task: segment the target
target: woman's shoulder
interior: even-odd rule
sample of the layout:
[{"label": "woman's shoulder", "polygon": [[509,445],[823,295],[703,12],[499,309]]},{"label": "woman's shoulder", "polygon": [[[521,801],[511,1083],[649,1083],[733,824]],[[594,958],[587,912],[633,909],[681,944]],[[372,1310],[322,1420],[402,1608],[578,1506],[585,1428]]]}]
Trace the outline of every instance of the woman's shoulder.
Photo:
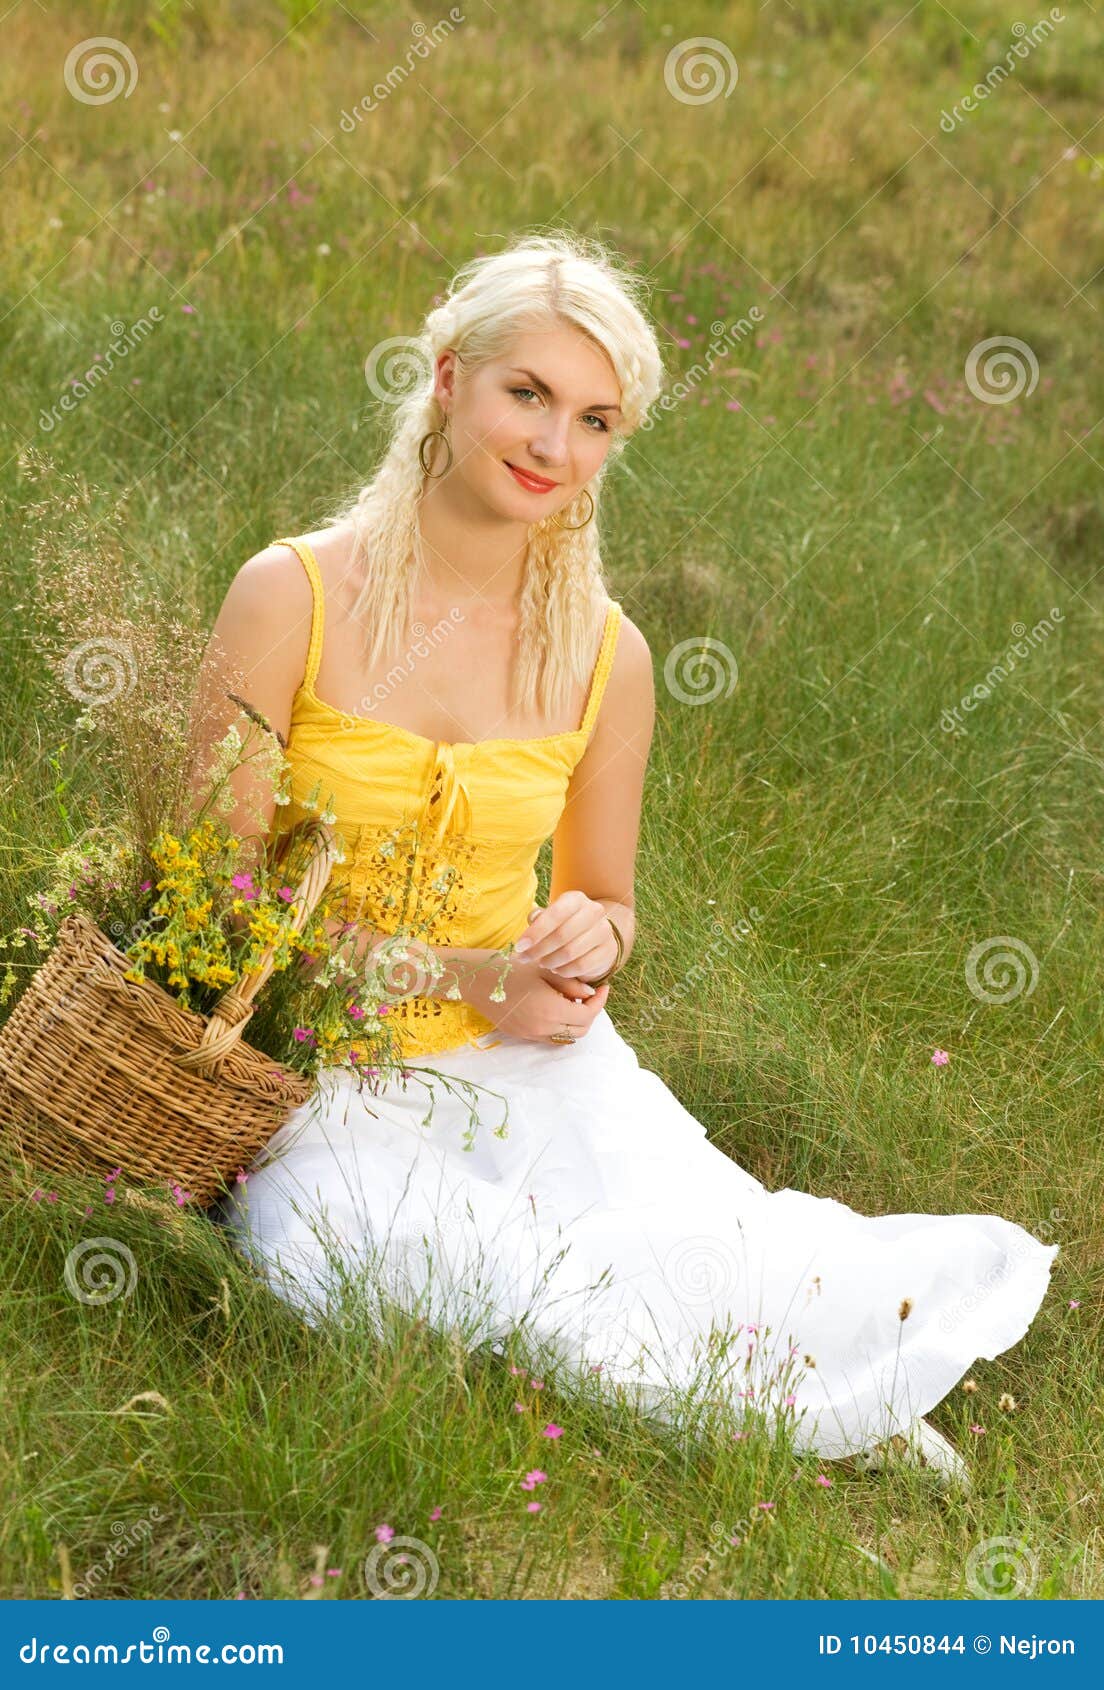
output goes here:
[{"label": "woman's shoulder", "polygon": [[605,702],[599,716],[608,725],[612,720],[637,721],[643,716],[650,717],[654,710],[654,684],[652,654],[645,636],[619,605],[619,614],[616,619],[616,637],[605,689]]},{"label": "woman's shoulder", "polygon": [[[248,612],[264,615],[266,619],[281,619],[294,626],[303,623],[308,629],[314,606],[313,585],[302,558],[286,540],[273,540],[244,561],[231,584],[228,597]],[[335,583],[343,577],[351,551],[352,533],[332,527],[310,533],[294,534],[294,538],[305,544],[314,558],[327,600]]]}]

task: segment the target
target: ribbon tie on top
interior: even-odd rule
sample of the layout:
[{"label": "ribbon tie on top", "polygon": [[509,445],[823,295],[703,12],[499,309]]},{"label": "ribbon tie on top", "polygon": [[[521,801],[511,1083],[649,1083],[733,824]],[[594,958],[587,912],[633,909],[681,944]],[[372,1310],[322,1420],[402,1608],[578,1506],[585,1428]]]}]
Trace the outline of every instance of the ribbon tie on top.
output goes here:
[{"label": "ribbon tie on top", "polygon": [[[455,815],[456,825],[455,831],[464,832],[471,828],[471,812],[470,795],[467,785],[457,772],[454,747],[446,742],[438,742],[428,795],[422,812],[423,818],[431,823],[431,836],[436,843],[440,844]],[[439,785],[439,795],[434,803],[433,796]]]}]

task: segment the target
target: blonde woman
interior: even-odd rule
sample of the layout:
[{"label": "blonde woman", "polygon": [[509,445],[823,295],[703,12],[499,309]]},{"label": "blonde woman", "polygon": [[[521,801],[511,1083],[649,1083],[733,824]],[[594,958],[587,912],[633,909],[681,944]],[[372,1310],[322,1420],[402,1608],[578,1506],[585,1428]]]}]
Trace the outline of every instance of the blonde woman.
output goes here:
[{"label": "blonde woman", "polygon": [[[840,1202],[787,1189],[772,1192],[708,1142],[704,1129],[622,1037],[607,1010],[610,982],[636,941],[634,875],[643,787],[654,722],[653,659],[644,637],[607,591],[598,539],[603,480],[661,390],[661,357],[634,278],[604,246],[566,234],[522,239],[461,269],[410,349],[424,377],[395,404],[391,440],[371,481],[317,533],[277,539],[240,568],[219,614],[213,640],[247,675],[248,701],[286,741],[295,801],[279,824],[300,820],[310,789],[331,793],[359,944],[374,949],[395,929],[410,884],[436,904],[416,987],[392,1012],[406,1068],[376,1096],[346,1069],[326,1069],[315,1096],[277,1133],[221,1214],[277,1292],[314,1321],[323,1319],[338,1276],[499,1350],[520,1338],[529,1360],[630,1390],[642,1410],[678,1419],[677,1394],[705,1375],[735,1403],[793,1417],[795,1446],[875,1467],[895,1453],[951,1483],[968,1483],[962,1456],[923,1419],[980,1356],[993,1357],[1021,1339],[1043,1298],[1055,1249],[995,1215],[861,1215]],[[549,903],[537,908],[535,858],[552,839]],[[483,1088],[478,1132],[467,1139],[468,1086]],[[423,1075],[436,1075],[428,1120]]]}]

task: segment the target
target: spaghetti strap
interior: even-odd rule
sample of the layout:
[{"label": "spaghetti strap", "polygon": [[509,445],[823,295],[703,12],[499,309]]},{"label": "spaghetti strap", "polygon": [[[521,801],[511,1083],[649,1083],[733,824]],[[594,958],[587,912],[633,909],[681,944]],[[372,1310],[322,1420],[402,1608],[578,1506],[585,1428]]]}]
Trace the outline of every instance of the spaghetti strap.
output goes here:
[{"label": "spaghetti strap", "polygon": [[613,661],[621,617],[621,606],[619,602],[610,600],[607,611],[602,640],[591,683],[590,693],[580,731],[589,735],[595,722]]},{"label": "spaghetti strap", "polygon": [[312,549],[306,541],[291,537],[285,537],[271,543],[281,545],[286,545],[296,552],[307,574],[312,590],[312,616],[310,640],[303,683],[304,689],[313,690],[322,653],[324,626],[324,589],[318,564]]}]

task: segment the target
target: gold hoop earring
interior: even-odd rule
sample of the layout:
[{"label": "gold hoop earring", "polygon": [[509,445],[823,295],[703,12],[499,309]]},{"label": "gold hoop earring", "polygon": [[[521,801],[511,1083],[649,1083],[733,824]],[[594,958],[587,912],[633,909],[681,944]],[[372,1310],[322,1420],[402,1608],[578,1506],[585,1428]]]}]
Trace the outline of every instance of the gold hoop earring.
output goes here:
[{"label": "gold hoop earring", "polygon": [[593,498],[588,489],[584,488],[583,492],[590,502],[590,510],[588,515],[581,524],[567,524],[560,522],[557,518],[553,518],[554,525],[567,531],[577,531],[586,526],[594,517],[596,506]]},{"label": "gold hoop earring", "polygon": [[[435,479],[445,474],[452,465],[453,457],[452,449],[445,429],[431,430],[422,437],[419,447],[419,460],[424,473],[429,477]],[[435,437],[439,437],[444,440],[448,453],[448,459],[442,471],[438,472],[432,472],[426,463],[425,450],[427,443]]]}]

